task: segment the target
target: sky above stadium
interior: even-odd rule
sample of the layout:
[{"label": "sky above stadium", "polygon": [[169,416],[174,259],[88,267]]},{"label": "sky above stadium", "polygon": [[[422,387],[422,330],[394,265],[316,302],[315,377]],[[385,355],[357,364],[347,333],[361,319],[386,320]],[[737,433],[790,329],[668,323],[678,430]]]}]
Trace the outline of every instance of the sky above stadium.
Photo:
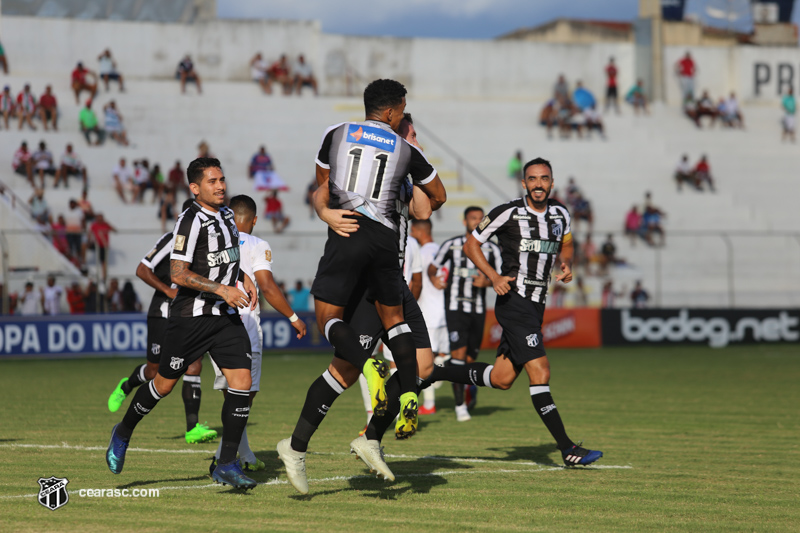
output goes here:
[{"label": "sky above stadium", "polygon": [[[490,39],[522,27],[535,26],[560,17],[570,18],[630,21],[637,17],[639,0],[399,0],[299,0],[292,2],[273,0],[217,0],[219,16],[223,18],[253,18],[319,20],[324,32],[355,35],[372,35],[474,39]],[[686,12],[698,15],[707,23],[725,27],[729,24],[723,17],[728,7],[737,18],[730,23],[734,27],[746,28],[751,23],[747,0],[688,0]]]}]

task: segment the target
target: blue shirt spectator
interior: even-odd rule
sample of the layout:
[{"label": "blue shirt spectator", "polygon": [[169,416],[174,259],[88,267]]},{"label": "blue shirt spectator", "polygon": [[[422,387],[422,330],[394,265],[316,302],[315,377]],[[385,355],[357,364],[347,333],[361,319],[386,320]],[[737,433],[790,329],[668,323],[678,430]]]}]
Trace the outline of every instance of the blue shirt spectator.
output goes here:
[{"label": "blue shirt spectator", "polygon": [[306,312],[310,311],[309,301],[310,299],[310,290],[304,287],[302,281],[298,280],[296,283],[295,288],[287,292],[292,309],[296,312]]},{"label": "blue shirt spectator", "polygon": [[582,86],[582,82],[578,81],[572,97],[574,104],[581,110],[595,106],[596,102],[595,98],[591,92]]}]

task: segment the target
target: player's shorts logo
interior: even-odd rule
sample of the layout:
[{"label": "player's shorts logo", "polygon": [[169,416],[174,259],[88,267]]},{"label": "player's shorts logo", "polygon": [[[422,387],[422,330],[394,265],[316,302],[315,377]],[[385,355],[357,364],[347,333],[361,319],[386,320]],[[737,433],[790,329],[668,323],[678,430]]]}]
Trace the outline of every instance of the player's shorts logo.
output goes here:
[{"label": "player's shorts logo", "polygon": [[371,336],[365,335],[361,335],[359,339],[361,345],[364,350],[368,350],[371,346],[373,338]]},{"label": "player's shorts logo", "polygon": [[67,504],[69,500],[68,493],[65,486],[70,482],[65,478],[49,477],[51,478],[39,478],[40,490],[38,496],[39,503],[53,511]]},{"label": "player's shorts logo", "polygon": [[178,370],[183,366],[184,360],[183,358],[171,357],[170,367],[174,370]]},{"label": "player's shorts logo", "polygon": [[529,347],[534,347],[538,346],[539,342],[539,340],[538,335],[534,333],[534,334],[527,335],[526,340]]},{"label": "player's shorts logo", "polygon": [[159,344],[153,343],[152,342],[151,349],[151,353],[154,355],[159,355],[160,353],[161,347]]},{"label": "player's shorts logo", "polygon": [[458,342],[459,338],[459,334],[457,331],[453,331],[451,332],[450,333],[450,342],[454,342],[452,343]]}]

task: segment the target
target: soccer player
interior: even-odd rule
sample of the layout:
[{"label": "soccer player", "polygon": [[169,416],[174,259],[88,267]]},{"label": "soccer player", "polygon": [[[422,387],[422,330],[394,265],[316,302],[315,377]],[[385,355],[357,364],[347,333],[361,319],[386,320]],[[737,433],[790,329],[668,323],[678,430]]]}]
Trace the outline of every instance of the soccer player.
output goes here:
[{"label": "soccer player", "polygon": [[[155,289],[147,315],[148,336],[147,343],[147,362],[136,367],[128,378],[123,378],[108,398],[108,410],[116,413],[133,389],[155,377],[158,371],[169,313],[169,306],[177,293],[177,286],[173,285],[170,276],[170,255],[172,251],[173,233],[168,231],[159,239],[154,247],[142,260],[136,269],[136,276]],[[202,392],[201,385],[202,357],[189,366],[183,378],[182,396],[184,403],[187,428],[185,436],[186,442],[190,444],[210,441],[217,437],[217,432],[206,425],[198,423]],[[187,199],[183,205],[183,211],[189,208],[195,200]]]},{"label": "soccer player", "polygon": [[[292,309],[274,280],[272,272],[273,255],[270,245],[265,241],[252,235],[257,219],[257,208],[253,199],[245,195],[239,195],[232,198],[229,203],[239,233],[240,267],[261,290],[268,303],[289,319],[291,324],[297,332],[298,340],[305,335],[307,329],[305,324]],[[263,336],[260,324],[260,309],[257,305],[254,310],[248,307],[238,309],[249,336],[251,345],[251,367],[250,408],[260,387],[262,360],[262,342]],[[245,427],[238,449],[241,468],[246,471],[262,471],[266,466],[264,462],[258,459],[250,448]],[[224,375],[216,363],[212,362],[216,376],[214,386],[215,390],[222,390],[227,394],[228,385]],[[222,451],[221,443],[209,468],[212,474]]]},{"label": "soccer player", "polygon": [[[223,433],[220,460],[212,475],[214,480],[238,488],[250,489],[256,486],[256,482],[244,475],[236,458],[239,443],[249,415],[249,391],[251,384],[250,340],[236,308],[257,306],[257,291],[251,280],[239,268],[240,250],[233,212],[225,205],[226,182],[218,159],[199,158],[191,162],[186,172],[190,189],[197,199],[176,221],[170,266],[171,280],[180,288],[171,306],[158,373],[146,386],[139,387],[122,421],[113,428],[106,456],[108,467],[116,475],[122,471],[129,442],[136,425],[173,389],[178,378],[207,351],[225,376],[229,386],[222,410]],[[237,280],[244,284],[245,292],[236,287]]]},{"label": "soccer player", "polygon": [[401,187],[410,174],[412,182],[429,198],[432,210],[438,209],[446,199],[445,190],[435,170],[418,148],[404,141],[397,131],[404,116],[406,88],[395,80],[379,79],[369,83],[364,92],[365,122],[335,124],[325,132],[316,160],[317,182],[329,197],[329,208],[349,210],[348,215],[357,221],[358,231],[345,237],[329,228],[328,237],[311,291],[314,296],[317,323],[325,337],[344,358],[362,370],[367,378],[375,414],[385,411],[385,383],[374,362],[364,359],[358,335],[342,318],[347,304],[359,283],[364,280],[387,334],[397,367],[402,396],[400,422],[411,434],[416,429],[418,410],[415,347],[410,328],[403,319],[403,281],[398,259],[397,231],[399,218],[397,203]]},{"label": "soccer player", "polygon": [[[555,277],[558,282],[569,283],[572,279],[573,244],[569,212],[560,202],[548,199],[553,186],[552,166],[546,159],[535,158],[524,165],[522,184],[527,192],[523,197],[494,208],[480,223],[468,238],[463,248],[465,254],[489,279],[498,296],[495,309],[496,317],[503,330],[495,364],[475,363],[466,367],[437,368],[430,379],[435,380],[438,374],[450,380],[508,390],[524,367],[529,377],[531,400],[536,411],[555,440],[566,466],[591,464],[603,456],[602,452],[587,449],[575,444],[567,435],[549,388],[550,366],[542,341],[542,323],[551,271],[560,257],[561,274]],[[503,260],[501,273],[494,269],[482,252],[481,246],[494,234],[499,240]]]},{"label": "soccer player", "polygon": [[[485,301],[486,287],[491,285],[488,278],[479,271],[473,262],[464,254],[462,249],[469,236],[485,216],[481,207],[471,206],[465,209],[463,222],[467,232],[445,241],[428,267],[427,274],[430,281],[436,288],[444,290],[445,314],[449,337],[451,358],[448,364],[462,366],[468,363],[474,363],[478,356],[483,335],[486,309]],[[460,422],[471,420],[465,400],[464,384],[453,382],[456,418]],[[501,270],[501,257],[500,248],[494,243],[487,241],[481,245],[481,250],[486,259],[497,272]],[[449,274],[445,283],[437,274],[441,268],[447,269]]]}]

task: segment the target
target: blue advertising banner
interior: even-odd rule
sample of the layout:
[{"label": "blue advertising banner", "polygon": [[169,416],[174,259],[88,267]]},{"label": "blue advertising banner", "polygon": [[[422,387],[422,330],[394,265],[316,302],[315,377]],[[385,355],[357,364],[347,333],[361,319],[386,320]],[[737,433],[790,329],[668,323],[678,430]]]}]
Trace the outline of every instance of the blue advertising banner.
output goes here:
[{"label": "blue advertising banner", "polygon": [[[0,318],[0,357],[22,357],[26,356],[41,357],[118,355],[134,357],[144,357],[147,340],[146,316],[142,314],[105,314],[101,315],[69,315],[28,317],[18,316],[8,316]],[[308,328],[308,334],[302,339],[297,339],[295,331],[288,319],[278,314],[262,314],[263,346],[265,350],[277,349],[296,350],[327,350],[331,347],[317,329],[314,313],[302,313],[300,318],[304,320]]]}]

